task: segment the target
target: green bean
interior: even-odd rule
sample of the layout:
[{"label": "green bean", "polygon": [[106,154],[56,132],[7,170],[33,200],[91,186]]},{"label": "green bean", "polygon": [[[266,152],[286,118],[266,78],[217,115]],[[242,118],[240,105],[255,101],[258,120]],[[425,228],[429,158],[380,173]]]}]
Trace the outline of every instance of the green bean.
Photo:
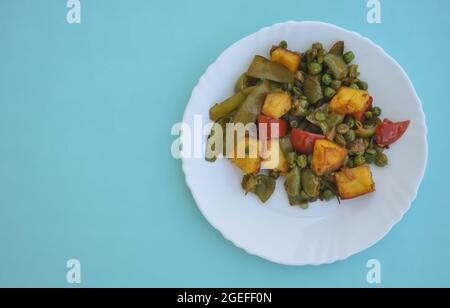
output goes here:
[{"label": "green bean", "polygon": [[304,93],[308,100],[311,104],[315,104],[320,101],[323,97],[323,94],[320,82],[317,76],[306,76],[304,86]]},{"label": "green bean", "polygon": [[238,93],[242,91],[246,88],[247,88],[247,74],[245,73],[243,73],[239,78],[235,85],[235,93]]},{"label": "green bean", "polygon": [[345,45],[343,41],[339,41],[335,43],[330,50],[329,53],[339,56],[342,56],[344,51]]},{"label": "green bean", "polygon": [[287,155],[292,152],[294,151],[293,146],[290,140],[290,138],[289,136],[285,136],[279,140],[280,147],[282,151],[285,155]]},{"label": "green bean", "polygon": [[221,103],[214,105],[210,110],[210,118],[213,122],[217,122],[221,118],[228,116],[238,109],[244,102],[247,98],[249,94],[254,88],[253,86],[252,88],[248,88],[243,91],[238,93]]},{"label": "green bean", "polygon": [[312,47],[312,48],[317,50],[318,51],[322,50],[323,49],[323,45],[319,42],[317,42],[313,44]]},{"label": "green bean", "polygon": [[274,179],[268,176],[264,175],[252,176],[254,175],[245,175],[242,181],[242,187],[247,193],[251,192],[257,195],[262,202],[264,203],[268,201],[272,195],[275,189],[276,183]]},{"label": "green bean", "polygon": [[315,176],[311,169],[307,168],[302,170],[301,175],[301,181],[303,189],[307,195],[311,198],[316,198],[319,196],[320,192],[320,182],[319,178]]},{"label": "green bean", "polygon": [[389,160],[387,156],[383,153],[379,153],[376,157],[375,160],[375,164],[379,167],[385,167],[389,164]]},{"label": "green bean", "polygon": [[264,80],[269,80],[281,83],[292,83],[294,80],[294,76],[290,70],[281,64],[271,61],[261,56],[256,56],[253,61],[247,73],[248,76]]},{"label": "green bean", "polygon": [[301,181],[301,172],[299,168],[298,167],[294,167],[285,177],[285,188],[289,196],[296,196],[300,194],[302,182]]},{"label": "green bean", "polygon": [[336,55],[330,53],[325,56],[324,61],[328,68],[332,71],[334,78],[340,80],[346,77],[349,72],[349,69],[347,65],[342,58]]},{"label": "green bean", "polygon": [[352,62],[355,58],[355,56],[353,52],[351,51],[348,52],[343,55],[343,57],[344,61],[348,64]]},{"label": "green bean", "polygon": [[268,82],[264,82],[253,89],[251,92],[239,108],[234,118],[234,123],[241,123],[245,125],[256,122],[261,112],[262,107],[264,103],[266,95],[269,93],[269,86]]}]

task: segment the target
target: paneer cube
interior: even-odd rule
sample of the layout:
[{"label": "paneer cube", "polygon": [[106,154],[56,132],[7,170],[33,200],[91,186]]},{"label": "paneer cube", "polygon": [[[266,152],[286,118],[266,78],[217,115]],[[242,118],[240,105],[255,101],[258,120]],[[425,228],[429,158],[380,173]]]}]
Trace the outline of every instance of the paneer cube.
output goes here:
[{"label": "paneer cube", "polygon": [[262,113],[265,115],[275,119],[279,119],[289,112],[292,107],[292,101],[288,93],[281,91],[277,91],[267,95],[263,106]]},{"label": "paneer cube", "polygon": [[353,114],[363,111],[367,108],[368,102],[370,98],[369,93],[366,91],[345,87],[341,87],[330,103],[329,110],[337,113],[346,115]]},{"label": "paneer cube", "polygon": [[375,191],[375,184],[369,166],[365,165],[360,167],[349,169],[344,169],[340,172],[335,175],[337,187],[340,195],[343,200],[353,199],[373,192]]},{"label": "paneer cube", "polygon": [[228,157],[236,166],[242,170],[244,174],[251,174],[259,172],[261,165],[261,161],[259,147],[259,143],[257,139],[252,137],[247,137],[237,140],[235,144],[235,148],[233,153],[227,153]]},{"label": "paneer cube", "polygon": [[296,73],[300,65],[301,61],[301,56],[299,53],[295,52],[279,47],[272,51],[271,56],[272,61],[282,64],[289,69],[292,73]]},{"label": "paneer cube", "polygon": [[289,168],[287,160],[283,152],[280,147],[279,140],[264,140],[260,141],[261,152],[264,157],[262,157],[262,163],[261,168],[268,170],[273,170],[284,174],[285,173],[289,172]]},{"label": "paneer cube", "polygon": [[318,140],[315,142],[313,156],[312,164],[312,168],[314,172],[317,176],[321,176],[327,173],[335,171],[341,168],[345,161],[348,154],[348,150],[344,148],[333,142],[323,139],[325,140]]}]

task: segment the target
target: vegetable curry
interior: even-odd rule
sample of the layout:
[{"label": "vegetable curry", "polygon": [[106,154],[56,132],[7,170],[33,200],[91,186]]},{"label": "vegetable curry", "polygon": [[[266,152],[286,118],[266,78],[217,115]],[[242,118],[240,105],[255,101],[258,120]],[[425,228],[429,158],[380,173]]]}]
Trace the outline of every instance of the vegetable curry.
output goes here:
[{"label": "vegetable curry", "polygon": [[369,85],[360,79],[359,66],[353,63],[356,55],[350,51],[345,52],[345,44],[341,41],[337,42],[328,50],[319,42],[303,53],[289,50],[288,43],[284,41],[272,47],[268,58],[257,54],[246,72],[240,76],[235,86],[235,94],[223,102],[213,106],[210,111],[210,118],[215,124],[207,144],[208,161],[214,162],[219,155],[227,152],[211,145],[217,126],[224,131],[227,124],[255,124],[257,128],[256,136],[246,135],[230,147],[234,150],[240,142],[246,151],[250,145],[266,144],[276,159],[258,154],[251,157],[247,152],[241,157],[226,157],[243,172],[242,187],[245,193],[255,193],[264,204],[269,200],[276,188],[277,180],[282,177],[290,205],[306,209],[314,201],[349,200],[375,192],[376,188],[372,175],[371,166],[386,167],[389,162],[386,151],[406,133],[410,121],[395,122],[382,118],[382,109],[374,105],[374,100],[368,91]]}]

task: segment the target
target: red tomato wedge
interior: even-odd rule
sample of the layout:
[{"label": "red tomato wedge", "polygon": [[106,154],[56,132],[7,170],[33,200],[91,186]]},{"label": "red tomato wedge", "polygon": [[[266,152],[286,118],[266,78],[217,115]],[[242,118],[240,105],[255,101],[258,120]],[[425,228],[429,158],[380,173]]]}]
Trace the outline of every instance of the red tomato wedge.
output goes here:
[{"label": "red tomato wedge", "polygon": [[302,154],[309,154],[313,153],[314,147],[316,141],[319,140],[325,139],[325,136],[311,133],[309,132],[293,128],[292,131],[291,137],[290,139],[293,146],[296,151]]},{"label": "red tomato wedge", "polygon": [[[258,119],[260,136],[265,135],[261,133],[264,130],[266,130],[266,134],[267,140],[279,138],[281,138],[287,135],[288,131],[288,122],[282,119],[275,119],[261,114]],[[278,137],[274,134],[272,134],[272,124],[274,124],[278,125]],[[260,125],[262,124],[267,124],[265,125]]]},{"label": "red tomato wedge", "polygon": [[391,145],[396,142],[402,137],[409,127],[411,121],[407,121],[395,123],[387,119],[385,119],[383,123],[379,124],[376,130],[376,141],[378,145],[383,146],[387,146]]}]

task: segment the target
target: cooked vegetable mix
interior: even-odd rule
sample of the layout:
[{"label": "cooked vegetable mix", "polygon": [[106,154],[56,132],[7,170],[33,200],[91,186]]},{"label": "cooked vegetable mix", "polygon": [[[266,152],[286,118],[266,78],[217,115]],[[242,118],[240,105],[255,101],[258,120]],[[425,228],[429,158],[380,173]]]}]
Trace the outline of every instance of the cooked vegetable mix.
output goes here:
[{"label": "cooked vegetable mix", "polygon": [[[215,123],[207,142],[206,159],[213,163],[222,154],[233,162],[243,173],[242,187],[246,193],[253,193],[265,204],[275,191],[277,180],[282,178],[290,205],[306,209],[314,201],[349,200],[371,193],[376,190],[370,165],[385,167],[390,163],[386,150],[403,136],[410,125],[409,121],[396,122],[382,118],[382,109],[374,105],[374,99],[370,96],[368,83],[360,79],[359,66],[353,63],[356,58],[355,53],[346,49],[343,41],[336,42],[328,51],[321,43],[314,43],[311,48],[303,52],[288,50],[288,43],[284,41],[271,48],[269,57],[255,56],[247,71],[240,76],[235,85],[235,94],[223,102],[213,106],[210,111],[210,118]],[[241,136],[229,136],[228,124],[254,125],[256,132],[247,131]],[[220,131],[226,135],[219,136]]]}]

